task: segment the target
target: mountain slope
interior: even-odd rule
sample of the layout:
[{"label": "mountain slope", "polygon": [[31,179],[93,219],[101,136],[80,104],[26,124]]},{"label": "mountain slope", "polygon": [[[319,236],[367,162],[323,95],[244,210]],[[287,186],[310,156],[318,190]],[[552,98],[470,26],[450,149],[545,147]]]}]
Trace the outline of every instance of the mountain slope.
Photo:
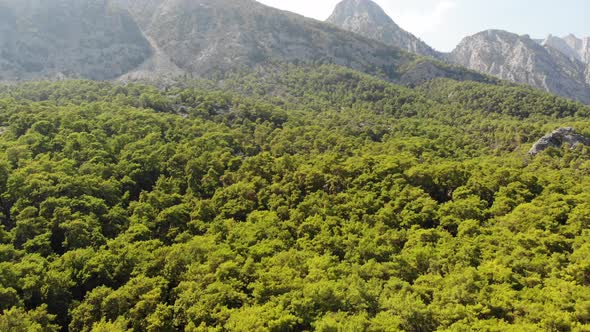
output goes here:
[{"label": "mountain slope", "polygon": [[381,7],[371,0],[344,0],[335,7],[333,14],[326,21],[341,28],[387,44],[401,48],[410,52],[426,56],[439,57],[439,53],[415,36],[399,27],[383,10]]},{"label": "mountain slope", "polygon": [[166,0],[109,0],[114,4],[121,8],[125,8],[135,17],[138,24],[144,30],[153,20],[153,16],[158,8],[166,2]]},{"label": "mountain slope", "polygon": [[151,54],[151,49],[134,20],[127,11],[112,6],[106,1],[84,0],[39,1],[33,0],[1,0],[0,8],[0,81],[43,78],[80,77],[95,79],[112,79],[132,69],[147,59]]},{"label": "mountain slope", "polygon": [[570,57],[558,50],[550,47],[545,47],[526,36],[521,36],[504,31],[496,30],[490,30],[465,38],[449,56],[450,61],[475,70],[493,75],[497,77],[519,83],[524,83],[559,95],[586,103],[590,103],[590,87],[585,76],[586,65],[576,59]]}]

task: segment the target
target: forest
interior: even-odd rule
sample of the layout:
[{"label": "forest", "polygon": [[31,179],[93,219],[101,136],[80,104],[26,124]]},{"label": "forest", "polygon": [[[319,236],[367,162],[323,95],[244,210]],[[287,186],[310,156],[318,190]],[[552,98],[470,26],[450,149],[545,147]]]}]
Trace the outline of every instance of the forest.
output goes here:
[{"label": "forest", "polygon": [[287,65],[271,70],[232,73],[219,80],[188,80],[168,86],[82,81],[39,82],[0,86],[0,331],[31,332],[297,331],[590,331],[590,146],[550,148],[533,158],[527,151],[539,137],[565,125],[590,138],[590,107],[529,88],[505,83],[489,84],[438,79],[411,89],[332,65],[303,66]]}]

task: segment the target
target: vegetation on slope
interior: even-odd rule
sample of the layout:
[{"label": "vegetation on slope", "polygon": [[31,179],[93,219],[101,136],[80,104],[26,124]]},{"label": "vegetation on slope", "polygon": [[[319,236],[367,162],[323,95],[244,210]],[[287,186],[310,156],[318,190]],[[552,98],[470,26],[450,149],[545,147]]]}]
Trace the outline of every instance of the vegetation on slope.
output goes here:
[{"label": "vegetation on slope", "polygon": [[588,107],[526,89],[440,80],[412,90],[336,67],[325,66],[227,77],[221,85],[197,81],[163,91],[147,86],[74,81],[24,84],[0,89],[0,221],[0,331],[242,331],[363,331],[584,331],[590,329],[590,147],[549,149],[534,159],[525,154],[535,138],[566,124],[589,136]]}]

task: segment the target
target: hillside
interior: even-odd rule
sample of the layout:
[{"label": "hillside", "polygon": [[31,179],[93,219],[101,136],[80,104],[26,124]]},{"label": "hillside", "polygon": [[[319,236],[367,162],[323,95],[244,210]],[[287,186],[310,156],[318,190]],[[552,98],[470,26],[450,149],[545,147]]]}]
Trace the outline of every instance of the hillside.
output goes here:
[{"label": "hillside", "polygon": [[[153,2],[141,7],[128,1],[119,0],[120,4],[128,6],[154,44],[179,69],[190,76],[216,76],[232,70],[264,66],[270,63],[326,63],[339,65],[367,73],[380,75],[394,82],[407,85],[416,85],[436,77],[484,81],[490,80],[486,77],[459,67],[454,67],[432,60],[423,59],[394,47],[338,29],[331,25],[294,14],[265,6],[255,1],[245,0],[225,0],[221,1],[205,0],[192,1],[188,0],[162,1],[156,6]],[[137,73],[131,72],[127,77],[154,77],[149,72],[141,71]],[[145,20],[146,14],[151,20]]]},{"label": "hillside", "polygon": [[370,0],[347,0],[340,2],[326,23],[269,7],[252,0],[80,0],[63,0],[55,4],[36,0],[2,0],[0,4],[0,82],[14,82],[44,79],[80,78],[97,80],[146,81],[168,84],[189,78],[216,78],[237,70],[288,64],[335,64],[387,79],[392,82],[413,87],[437,78],[447,78],[464,81],[495,82],[488,75],[531,86],[584,103],[590,103],[590,65],[588,61],[588,39],[571,36],[561,38],[550,36],[544,42],[498,30],[491,30],[468,37],[450,54],[438,53],[415,36],[399,27],[377,4]]},{"label": "hillside", "polygon": [[327,24],[246,0],[0,0],[0,332],[335,332],[527,331],[574,332],[590,331],[590,105],[588,40],[570,36],[537,40],[494,29],[469,37],[441,62],[442,55],[399,27],[371,0],[343,0]]},{"label": "hillside", "polygon": [[532,158],[527,152],[537,139],[559,127],[571,127],[590,138],[590,107],[529,88],[438,79],[412,90],[341,66],[288,66],[230,73],[220,81],[188,81],[161,91],[147,85],[102,83],[86,81],[42,82],[0,87],[0,295],[0,331],[8,331],[248,331],[433,331],[437,330],[582,331],[589,328],[588,227],[590,212],[590,146],[551,148]]}]

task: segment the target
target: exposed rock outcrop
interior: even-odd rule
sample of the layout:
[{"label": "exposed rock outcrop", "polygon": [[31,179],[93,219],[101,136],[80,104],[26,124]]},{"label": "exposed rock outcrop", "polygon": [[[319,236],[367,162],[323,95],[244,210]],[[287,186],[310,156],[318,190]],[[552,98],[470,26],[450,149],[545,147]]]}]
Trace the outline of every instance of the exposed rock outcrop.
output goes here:
[{"label": "exposed rock outcrop", "polygon": [[[590,104],[590,38],[578,38],[572,35],[562,38],[551,36],[545,39],[532,39],[527,35],[520,36],[509,32],[498,30],[489,30],[464,38],[454,51],[446,55],[436,51],[412,34],[402,29],[372,0],[342,0],[327,21],[341,28],[390,45],[396,46],[413,53],[437,58],[510,81],[525,84],[571,99]],[[411,74],[416,77],[417,73]]]},{"label": "exposed rock outcrop", "polygon": [[535,143],[529,152],[529,154],[534,155],[538,154],[548,148],[553,147],[558,148],[567,145],[573,148],[581,144],[590,146],[590,139],[586,137],[575,132],[574,128],[568,127],[560,128],[547,135],[544,136]]}]

